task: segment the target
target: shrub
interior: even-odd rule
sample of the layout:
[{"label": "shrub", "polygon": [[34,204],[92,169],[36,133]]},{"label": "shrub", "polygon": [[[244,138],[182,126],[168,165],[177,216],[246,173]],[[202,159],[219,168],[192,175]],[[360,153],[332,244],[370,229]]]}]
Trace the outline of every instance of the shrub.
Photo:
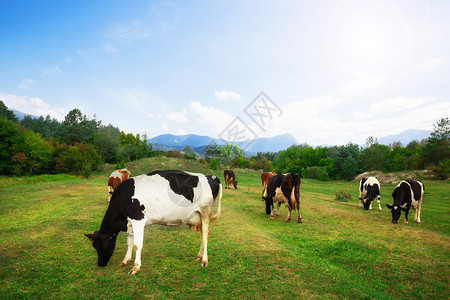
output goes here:
[{"label": "shrub", "polygon": [[306,174],[307,172],[306,177],[308,178],[315,179],[323,181],[327,181],[329,180],[329,176],[328,172],[318,167],[314,166],[309,168],[308,167]]},{"label": "shrub", "polygon": [[338,201],[345,202],[349,202],[347,201],[351,200],[351,194],[348,194],[344,191],[342,190],[336,194],[336,200]]},{"label": "shrub", "polygon": [[180,151],[170,150],[166,152],[166,156],[168,157],[183,158],[184,156]]}]

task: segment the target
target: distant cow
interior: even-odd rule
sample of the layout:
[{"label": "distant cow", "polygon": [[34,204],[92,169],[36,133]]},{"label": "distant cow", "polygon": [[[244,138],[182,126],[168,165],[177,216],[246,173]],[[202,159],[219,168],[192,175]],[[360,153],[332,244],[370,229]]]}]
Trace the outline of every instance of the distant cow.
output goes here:
[{"label": "distant cow", "polygon": [[385,204],[391,210],[392,216],[392,223],[396,224],[400,219],[402,209],[405,213],[405,224],[408,224],[408,215],[411,205],[415,211],[414,222],[419,224],[421,222],[420,217],[422,202],[423,204],[424,185],[421,181],[415,180],[406,180],[400,182],[393,191],[392,196],[394,200],[394,205]]},{"label": "distant cow", "polygon": [[[277,174],[273,172],[263,172],[261,175],[261,180],[263,189],[262,190],[262,197],[268,196],[267,195],[267,186],[271,178]],[[264,202],[264,197],[263,200]]]},{"label": "distant cow", "polygon": [[[118,186],[112,196],[111,201],[103,219],[100,229],[92,234],[85,235],[92,240],[98,255],[98,266],[103,267],[107,265],[114,251],[117,236],[120,231],[126,231],[128,235],[127,241],[128,250],[120,266],[127,265],[131,261],[133,247],[136,252],[134,264],[129,274],[135,274],[140,271],[141,263],[141,254],[144,237],[144,227],[152,224],[169,225],[178,225],[185,224],[192,226],[201,231],[201,246],[196,259],[201,261],[202,266],[208,266],[207,246],[209,230],[209,224],[220,216],[221,207],[222,187],[219,179],[215,176],[189,173],[183,171],[170,170],[166,171],[156,171],[128,179]],[[219,198],[217,214],[212,216],[214,202],[217,197]]]},{"label": "distant cow", "polygon": [[285,203],[289,210],[288,216],[285,221],[288,222],[290,221],[291,213],[292,209],[298,210],[298,223],[302,223],[302,218],[300,212],[300,202],[299,200],[300,194],[299,190],[301,182],[300,176],[290,173],[286,174],[281,174],[273,176],[269,181],[267,188],[267,196],[263,197],[265,201],[266,205],[266,214],[269,215],[272,220],[273,218],[274,201],[277,203],[277,218],[279,215],[279,208],[281,203]]},{"label": "distant cow", "polygon": [[225,188],[227,189],[228,188],[233,184],[234,188],[237,189],[237,183],[239,182],[234,179],[236,178],[234,172],[231,170],[225,170],[224,173]]},{"label": "distant cow", "polygon": [[359,201],[360,199],[359,207],[364,206],[364,210],[372,210],[372,202],[376,197],[379,208],[379,211],[382,211],[380,199],[380,184],[378,180],[374,177],[365,177],[361,179],[359,186]]},{"label": "distant cow", "polygon": [[118,185],[127,179],[131,177],[131,173],[128,169],[124,168],[125,169],[114,170],[116,171],[112,172],[108,180],[108,186],[109,196],[107,202],[109,202],[111,198],[111,196]]}]

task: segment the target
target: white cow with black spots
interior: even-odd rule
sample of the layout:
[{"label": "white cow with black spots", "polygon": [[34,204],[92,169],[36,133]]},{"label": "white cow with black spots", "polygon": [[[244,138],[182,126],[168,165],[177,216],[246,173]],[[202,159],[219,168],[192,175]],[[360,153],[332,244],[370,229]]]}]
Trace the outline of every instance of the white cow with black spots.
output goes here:
[{"label": "white cow with black spots", "polygon": [[[98,254],[98,266],[106,266],[114,251],[117,236],[120,231],[126,231],[128,235],[127,241],[128,250],[120,266],[128,264],[131,260],[133,247],[136,253],[134,264],[129,273],[134,274],[140,271],[141,263],[141,254],[144,236],[144,227],[152,224],[171,225],[178,225],[185,224],[192,226],[201,231],[201,244],[197,259],[201,261],[202,266],[208,266],[207,246],[210,222],[219,219],[221,208],[222,186],[219,179],[215,176],[206,176],[202,174],[197,174],[174,170],[167,171],[157,171],[144,175],[136,176],[125,181],[117,187],[113,194],[99,230],[85,236],[91,239]],[[215,200],[219,197],[217,213],[212,217]]]}]

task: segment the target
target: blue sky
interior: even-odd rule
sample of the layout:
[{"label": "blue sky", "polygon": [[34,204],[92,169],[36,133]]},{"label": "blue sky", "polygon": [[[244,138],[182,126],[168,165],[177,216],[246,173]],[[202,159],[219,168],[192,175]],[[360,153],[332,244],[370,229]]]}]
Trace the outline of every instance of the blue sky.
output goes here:
[{"label": "blue sky", "polygon": [[[439,118],[450,117],[450,1],[414,0],[224,1],[40,1],[0,0],[0,98],[9,108],[35,115],[49,115],[61,121],[70,110],[77,108],[89,117],[98,119],[105,125],[111,124],[127,132],[146,134],[150,138],[164,133],[179,134],[195,134],[221,137],[234,125],[244,136],[263,137],[289,133],[301,143],[343,145],[351,142],[363,144],[368,136],[380,137],[399,133],[409,128],[431,130]],[[267,99],[258,98],[262,91]]]}]

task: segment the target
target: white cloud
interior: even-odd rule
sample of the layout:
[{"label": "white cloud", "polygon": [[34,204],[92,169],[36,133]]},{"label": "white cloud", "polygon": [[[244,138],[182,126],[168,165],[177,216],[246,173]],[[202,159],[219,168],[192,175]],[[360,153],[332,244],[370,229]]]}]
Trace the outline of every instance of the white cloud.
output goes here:
[{"label": "white cloud", "polygon": [[194,117],[196,121],[200,123],[210,127],[213,131],[219,133],[231,123],[234,117],[227,113],[223,111],[210,107],[203,106],[200,102],[194,101],[189,104],[189,110],[190,114]]},{"label": "white cloud", "polygon": [[106,52],[111,53],[118,52],[118,51],[117,47],[110,42],[109,42],[105,44],[104,45],[103,47]]},{"label": "white cloud", "polygon": [[174,112],[166,115],[166,117],[168,120],[180,122],[185,123],[189,122],[189,121],[185,115],[184,113],[178,112]]},{"label": "white cloud", "polygon": [[413,68],[417,71],[432,71],[437,69],[445,65],[446,63],[446,61],[440,58],[433,58],[435,59],[431,59],[425,62],[416,64]]},{"label": "white cloud", "polygon": [[60,68],[60,67],[56,65],[52,67],[47,69],[44,69],[42,73],[42,76],[57,75],[62,75],[64,74]]},{"label": "white cloud", "polygon": [[136,20],[126,25],[122,24],[118,24],[112,27],[108,31],[107,36],[115,41],[122,43],[130,43],[134,41],[148,38],[150,35],[150,28],[146,26],[139,21]]},{"label": "white cloud", "polygon": [[22,112],[26,114],[38,116],[45,116],[49,115],[53,118],[55,118],[59,120],[63,120],[66,114],[66,110],[62,108],[53,108],[47,103],[41,99],[36,97],[34,98],[29,98],[25,96],[20,96],[0,93],[0,97],[6,106],[10,109],[14,109]]},{"label": "white cloud", "polygon": [[222,90],[220,91],[215,91],[214,93],[217,99],[224,101],[227,100],[241,100],[241,96],[237,93],[233,91],[228,91]]},{"label": "white cloud", "polygon": [[20,89],[24,90],[28,90],[30,87],[31,86],[35,84],[37,82],[34,80],[28,79],[24,79],[18,86]]},{"label": "white cloud", "polygon": [[372,104],[368,110],[372,113],[378,113],[391,112],[402,111],[406,110],[409,111],[425,104],[433,102],[436,99],[432,97],[419,98],[415,98],[395,97],[396,98],[391,98]]},{"label": "white cloud", "polygon": [[162,123],[161,126],[162,130],[166,131],[170,131],[169,130],[167,123]]}]

